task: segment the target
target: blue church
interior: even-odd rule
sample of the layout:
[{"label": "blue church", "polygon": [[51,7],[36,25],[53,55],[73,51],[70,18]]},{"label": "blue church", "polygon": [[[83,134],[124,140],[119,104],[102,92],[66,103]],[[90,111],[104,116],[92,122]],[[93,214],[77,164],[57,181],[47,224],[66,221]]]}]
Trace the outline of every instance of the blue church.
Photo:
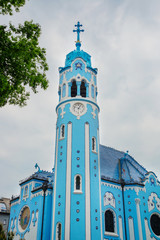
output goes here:
[{"label": "blue church", "polygon": [[58,92],[59,98],[59,102],[56,108],[57,117],[56,130],[55,163],[53,171],[49,172],[41,170],[37,164],[35,173],[20,182],[20,192],[19,196],[11,199],[11,212],[10,217],[9,230],[15,233],[14,240],[105,240],[151,240],[160,239],[160,184],[156,176],[153,172],[149,172],[143,167],[131,156],[127,153],[100,144],[99,139],[99,113],[100,109],[97,103],[97,68],[93,68],[91,64],[91,56],[86,52],[81,49],[80,33],[84,31],[81,24],[78,22],[74,31],[77,35],[76,49],[68,54],[67,54],[64,67],[59,67],[59,87]]}]

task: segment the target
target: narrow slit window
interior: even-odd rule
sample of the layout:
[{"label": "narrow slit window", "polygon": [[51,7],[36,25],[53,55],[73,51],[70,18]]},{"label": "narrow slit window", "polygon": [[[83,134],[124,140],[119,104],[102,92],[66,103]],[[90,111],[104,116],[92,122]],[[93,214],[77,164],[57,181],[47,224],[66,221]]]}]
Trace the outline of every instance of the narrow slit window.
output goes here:
[{"label": "narrow slit window", "polygon": [[61,223],[57,223],[56,232],[56,240],[61,240],[62,231],[62,227]]},{"label": "narrow slit window", "polygon": [[77,176],[76,179],[76,190],[80,190],[80,176]]},{"label": "narrow slit window", "polygon": [[110,232],[114,233],[115,231],[115,230],[114,215],[112,211],[111,210],[107,210],[105,213],[105,232]]},{"label": "narrow slit window", "polygon": [[96,152],[96,138],[94,136],[92,139],[92,151]]},{"label": "narrow slit window", "polygon": [[77,95],[77,85],[75,80],[72,81],[71,92],[71,97],[76,97]]},{"label": "narrow slit window", "polygon": [[62,125],[61,126],[60,132],[61,130],[60,134],[60,137],[61,139],[65,137],[65,125],[64,124]]},{"label": "narrow slit window", "polygon": [[86,97],[86,85],[84,79],[81,83],[80,90],[80,94],[82,97]]}]

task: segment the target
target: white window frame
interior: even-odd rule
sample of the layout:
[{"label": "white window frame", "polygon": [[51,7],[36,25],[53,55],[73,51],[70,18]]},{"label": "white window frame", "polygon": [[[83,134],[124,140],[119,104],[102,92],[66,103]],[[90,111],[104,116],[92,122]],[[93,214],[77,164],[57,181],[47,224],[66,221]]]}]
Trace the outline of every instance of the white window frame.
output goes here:
[{"label": "white window frame", "polygon": [[[82,176],[80,174],[76,174],[74,177],[74,193],[77,193],[78,194],[82,193]],[[77,177],[80,177],[80,189],[76,189],[76,181]]]},{"label": "white window frame", "polygon": [[59,240],[58,235],[58,225],[60,225],[61,227],[61,231],[60,240],[62,239],[62,226],[62,225],[59,221],[56,226],[56,240]]},{"label": "white window frame", "polygon": [[[117,223],[116,214],[113,209],[109,208],[107,208],[104,213],[104,228],[105,232],[104,230],[105,234],[105,235],[112,236],[118,237],[116,236],[118,236],[117,231]],[[113,213],[114,223],[114,232],[107,232],[105,229],[105,215],[106,211],[111,211]]]},{"label": "white window frame", "polygon": [[[92,143],[91,141],[92,147],[92,152],[96,153],[96,143],[97,145],[96,141],[96,137],[92,137]],[[93,138],[94,140],[94,147],[93,144]]]},{"label": "white window frame", "polygon": [[[27,184],[24,188],[24,190],[23,197],[27,197],[29,192],[29,186]],[[27,191],[26,193],[26,189],[27,187]]]},{"label": "white window frame", "polygon": [[[63,123],[60,127],[60,139],[64,139],[65,137],[65,125]],[[62,128],[64,125],[64,136],[62,136]]]}]

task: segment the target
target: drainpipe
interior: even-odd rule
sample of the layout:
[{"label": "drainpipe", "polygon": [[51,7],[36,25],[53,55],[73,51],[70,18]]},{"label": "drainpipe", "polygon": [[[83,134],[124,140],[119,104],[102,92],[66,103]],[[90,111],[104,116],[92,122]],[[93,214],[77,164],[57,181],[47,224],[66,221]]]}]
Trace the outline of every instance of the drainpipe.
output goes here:
[{"label": "drainpipe", "polygon": [[119,177],[122,189],[122,197],[123,207],[124,221],[125,235],[125,239],[127,240],[127,236],[126,223],[126,219],[125,208],[124,193],[124,189],[125,183],[123,179],[122,179],[121,164],[121,159],[119,159]]},{"label": "drainpipe", "polygon": [[45,181],[42,186],[43,194],[44,192],[43,201],[43,205],[42,218],[41,232],[41,240],[43,239],[43,229],[44,215],[45,201],[45,193],[47,189],[48,185],[47,181],[46,183]]}]

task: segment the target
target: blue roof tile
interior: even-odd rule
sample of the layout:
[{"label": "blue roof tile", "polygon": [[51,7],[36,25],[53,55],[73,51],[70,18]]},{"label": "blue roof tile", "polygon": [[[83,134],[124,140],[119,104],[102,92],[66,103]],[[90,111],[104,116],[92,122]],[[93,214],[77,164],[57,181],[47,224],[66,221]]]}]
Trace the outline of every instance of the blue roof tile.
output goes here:
[{"label": "blue roof tile", "polygon": [[122,177],[125,183],[141,183],[141,179],[145,177],[145,175],[147,172],[147,170],[138,163],[134,158],[129,155],[126,156],[124,160],[125,153],[106,146],[100,145],[100,161],[101,173],[101,177],[109,180],[110,179],[111,179],[118,182],[120,181],[119,170],[119,159],[121,159]]}]

